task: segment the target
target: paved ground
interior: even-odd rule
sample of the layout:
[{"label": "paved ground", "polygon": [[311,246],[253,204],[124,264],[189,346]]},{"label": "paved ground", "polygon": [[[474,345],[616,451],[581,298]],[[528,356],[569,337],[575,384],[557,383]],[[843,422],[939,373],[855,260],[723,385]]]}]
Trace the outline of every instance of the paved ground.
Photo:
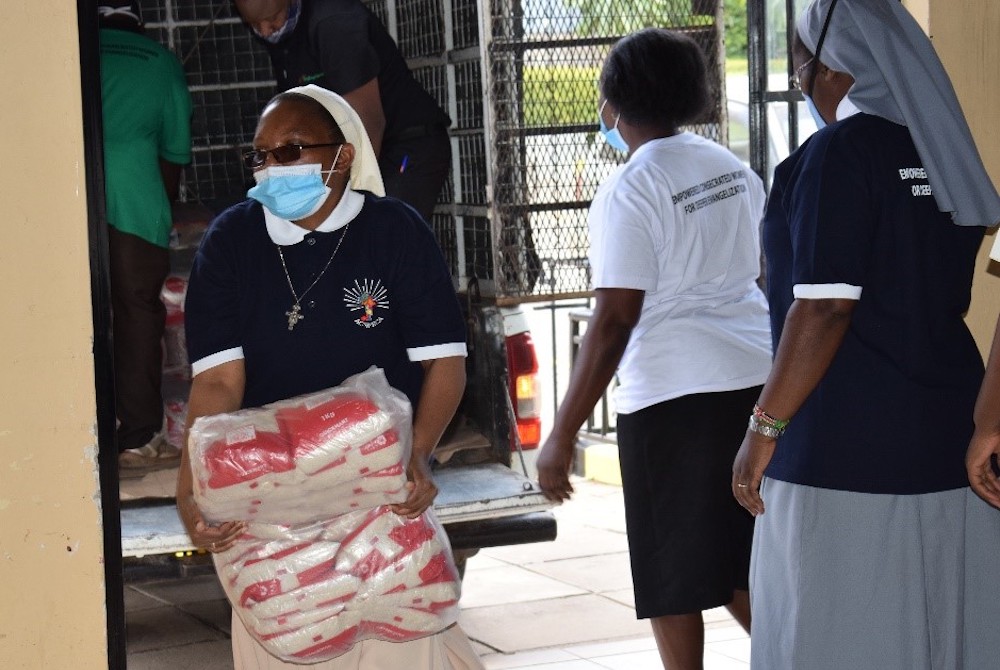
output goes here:
[{"label": "paved ground", "polygon": [[[560,536],[552,542],[484,550],[469,560],[463,593],[461,623],[489,670],[534,668],[540,670],[651,670],[661,667],[647,623],[635,621],[620,487],[580,479],[575,500],[556,509]],[[213,574],[195,578],[129,584],[126,590],[129,670],[220,670],[232,668],[229,640],[229,607]],[[749,639],[724,610],[707,613],[705,670],[733,670],[749,668]]]}]

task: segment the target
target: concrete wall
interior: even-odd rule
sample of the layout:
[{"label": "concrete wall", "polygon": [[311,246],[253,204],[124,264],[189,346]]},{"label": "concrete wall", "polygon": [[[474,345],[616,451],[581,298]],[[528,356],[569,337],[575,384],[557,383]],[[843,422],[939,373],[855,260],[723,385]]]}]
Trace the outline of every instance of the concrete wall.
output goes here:
[{"label": "concrete wall", "polygon": [[[1000,60],[1000,4],[992,0],[964,0],[960,3],[941,1],[931,2],[929,18],[929,33],[951,77],[986,166],[996,184],[1000,184],[1000,134],[997,129],[1000,118],[1000,80],[997,76],[997,64]],[[1000,310],[1000,264],[989,261],[987,254],[997,234],[993,228],[981,250],[973,292],[973,303],[967,320],[984,352],[988,350]]]},{"label": "concrete wall", "polygon": [[[1000,53],[1000,4],[993,0],[964,0],[960,3],[943,0],[907,0],[903,3],[925,27],[950,75],[985,164],[996,184],[1000,184],[1000,134],[997,129],[1000,118],[1000,79],[996,76]],[[973,290],[973,301],[967,320],[985,356],[989,347],[1000,310],[1000,264],[988,260],[988,252],[997,234],[993,228],[988,234],[980,254]]]},{"label": "concrete wall", "polygon": [[76,3],[64,1],[6,0],[0,25],[0,90],[4,94],[0,194],[3,216],[0,240],[0,499],[0,665],[10,669],[107,668],[102,541],[96,468],[95,407],[89,279]]}]

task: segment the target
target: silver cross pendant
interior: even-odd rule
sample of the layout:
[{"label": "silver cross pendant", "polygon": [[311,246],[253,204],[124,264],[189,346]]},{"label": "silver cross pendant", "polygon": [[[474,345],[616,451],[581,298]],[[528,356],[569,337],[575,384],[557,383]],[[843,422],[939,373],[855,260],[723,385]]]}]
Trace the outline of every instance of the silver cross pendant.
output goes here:
[{"label": "silver cross pendant", "polygon": [[288,317],[288,330],[292,331],[297,323],[305,318],[301,311],[301,306],[297,303],[293,305],[290,311],[286,312],[286,316]]}]

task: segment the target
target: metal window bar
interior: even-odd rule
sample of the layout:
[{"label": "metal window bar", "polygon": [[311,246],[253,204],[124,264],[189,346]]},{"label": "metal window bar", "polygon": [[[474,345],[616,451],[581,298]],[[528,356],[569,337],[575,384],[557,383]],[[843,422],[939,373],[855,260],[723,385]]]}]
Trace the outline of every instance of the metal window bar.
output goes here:
[{"label": "metal window bar", "polygon": [[[799,147],[797,103],[803,100],[801,92],[788,89],[787,82],[793,74],[791,51],[797,13],[806,5],[802,0],[773,0],[769,2],[747,2],[749,103],[750,153],[751,168],[764,180],[765,188],[769,188],[769,178],[774,166],[770,164],[768,148],[769,135],[767,112],[767,104],[784,104],[788,122],[788,148],[790,153]],[[788,77],[784,89],[772,90],[769,85],[768,55],[772,53],[780,54],[784,61]],[[784,12],[782,24],[784,30],[769,40],[768,27],[772,22],[771,14]]]},{"label": "metal window bar", "polygon": [[181,200],[204,202],[215,210],[243,198],[249,183],[249,175],[242,166],[239,154],[250,144],[260,111],[276,91],[268,56],[236,14],[229,0],[149,0],[142,3],[147,35],[171,49],[182,62],[192,97],[192,163],[185,168]]},{"label": "metal window bar", "polygon": [[[461,286],[471,277],[492,285],[499,301],[518,302],[589,296],[590,274],[587,259],[586,213],[593,191],[623,159],[596,136],[597,78],[604,56],[621,35],[648,24],[687,30],[704,46],[710,64],[718,73],[712,114],[691,129],[717,141],[726,142],[721,6],[719,1],[663,0],[643,9],[626,0],[604,0],[600,2],[524,0],[373,0],[366,3],[395,37],[417,78],[452,116],[453,170],[431,223]],[[186,171],[183,199],[223,204],[243,197],[249,177],[239,163],[239,152],[250,143],[260,110],[276,91],[268,56],[233,11],[230,0],[149,0],[144,8],[149,34],[173,50],[183,62],[194,101],[193,136],[194,161]],[[748,2],[751,41],[751,103],[790,101],[779,92],[766,92],[765,3]],[[606,399],[587,423],[586,431],[603,436],[614,430],[613,413]],[[575,331],[570,347],[575,354],[584,319],[570,315]],[[759,147],[754,168],[766,175],[766,154]],[[766,137],[766,117],[761,114],[754,139]],[[795,119],[790,110],[790,127],[794,143]],[[753,44],[760,48],[755,62]]]},{"label": "metal window bar", "polygon": [[[596,133],[597,75],[607,50],[621,35],[649,24],[687,31],[704,46],[709,62],[719,70],[712,113],[692,130],[725,142],[725,102],[721,84],[722,53],[721,4],[718,0],[660,0],[640,6],[627,0],[372,0],[365,2],[390,30],[416,77],[452,116],[453,174],[440,197],[432,223],[461,287],[474,277],[502,302],[513,303],[584,294],[589,290],[589,271],[584,262],[587,244],[586,211],[595,188],[622,159],[607,149]],[[267,53],[242,23],[229,0],[148,0],[143,8],[149,34],[172,49],[183,61],[194,101],[192,165],[186,169],[182,199],[201,201],[216,209],[243,198],[250,179],[240,164],[238,153],[250,143],[259,112],[276,90]]]},{"label": "metal window bar", "polygon": [[621,160],[596,135],[599,67],[611,46],[622,35],[642,26],[658,25],[688,32],[704,47],[711,67],[716,71],[713,112],[691,129],[719,141],[726,141],[725,98],[722,88],[722,55],[721,5],[718,1],[663,0],[642,6],[623,0],[543,2],[539,0],[493,0],[488,4],[492,15],[483,21],[487,97],[490,101],[488,132],[491,138],[490,217],[496,228],[497,293],[501,301],[520,302],[578,295],[589,290],[589,276],[578,272],[577,259],[587,256],[586,208],[598,184]]},{"label": "metal window bar", "polygon": [[[613,417],[613,413],[609,397],[617,385],[617,378],[613,378],[610,384],[603,392],[601,397],[593,411],[589,414],[581,432],[591,436],[598,436],[604,438],[616,432],[616,421]],[[576,360],[583,337],[583,332],[592,315],[592,311],[589,302],[583,307],[571,306],[568,315],[570,326],[569,332],[570,336],[570,351],[571,371]],[[558,383],[553,385],[558,388]]]},{"label": "metal window bar", "polygon": [[[595,189],[622,160],[597,134],[597,79],[604,56],[621,35],[652,24],[687,31],[704,47],[710,66],[719,73],[713,92],[712,113],[691,129],[724,144],[727,139],[721,4],[720,0],[658,0],[640,5],[629,0],[369,0],[365,1],[397,41],[415,75],[452,117],[453,170],[430,221],[461,289],[473,278],[502,304],[589,296],[586,213]],[[267,54],[242,23],[229,0],[143,0],[149,34],[172,49],[183,62],[194,101],[192,165],[186,169],[182,199],[203,201],[215,210],[243,198],[250,179],[239,162],[239,152],[250,143],[260,111],[276,90]]]}]

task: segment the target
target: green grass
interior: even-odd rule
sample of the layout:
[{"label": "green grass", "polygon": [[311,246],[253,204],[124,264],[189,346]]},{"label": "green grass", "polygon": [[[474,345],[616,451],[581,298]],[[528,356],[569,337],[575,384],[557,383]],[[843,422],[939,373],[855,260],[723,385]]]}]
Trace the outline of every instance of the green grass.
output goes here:
[{"label": "green grass", "polygon": [[746,75],[748,72],[748,60],[745,58],[738,58],[728,57],[725,62],[725,71],[727,75],[734,74],[739,74]]},{"label": "green grass", "polygon": [[[747,58],[738,58],[730,57],[726,59],[725,66],[727,75],[744,75],[748,74],[748,62]],[[772,73],[784,71],[786,64],[783,59],[771,59],[769,62],[769,68]]]},{"label": "green grass", "polygon": [[[600,70],[600,66],[546,65],[527,65],[523,70],[524,104],[524,122],[527,127],[564,126],[587,124],[596,124],[599,95],[597,85]],[[747,71],[747,58],[726,58],[726,75],[745,75]],[[771,65],[773,72],[784,66],[784,62],[775,60]]]},{"label": "green grass", "polygon": [[598,96],[597,82],[600,70],[598,66],[525,66],[523,72],[525,125],[530,126],[554,126],[596,123]]}]

